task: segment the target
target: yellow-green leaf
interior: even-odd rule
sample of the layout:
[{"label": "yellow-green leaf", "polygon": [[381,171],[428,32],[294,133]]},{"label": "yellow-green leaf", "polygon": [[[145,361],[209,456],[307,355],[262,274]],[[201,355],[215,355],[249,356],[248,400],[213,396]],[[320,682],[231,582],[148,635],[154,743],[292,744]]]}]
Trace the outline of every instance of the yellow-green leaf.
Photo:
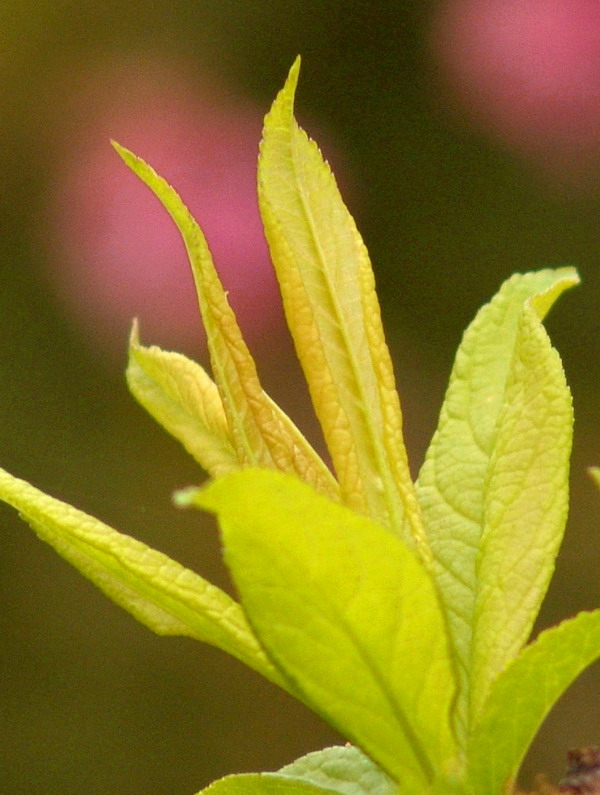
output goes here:
[{"label": "yellow-green leaf", "polygon": [[239,774],[225,777],[216,781],[196,795],[247,795],[330,795],[338,791],[321,787],[274,774]]},{"label": "yellow-green leaf", "polygon": [[232,775],[213,783],[203,793],[230,795],[256,793],[256,795],[271,795],[280,794],[301,795],[313,793],[334,793],[338,795],[398,795],[398,785],[357,748],[353,746],[335,746],[308,754],[274,773]]},{"label": "yellow-green leaf", "polygon": [[322,492],[334,498],[338,492],[337,484],[324,463],[290,420],[282,421],[281,412],[268,397],[261,387],[254,361],[243,339],[238,325],[214,266],[208,246],[201,230],[174,189],[141,159],[114,142],[115,149],[129,167],[156,195],[175,222],[183,239],[190,259],[203,321],[206,331],[214,378],[220,393],[229,428],[230,438],[241,466],[259,465],[296,474]]},{"label": "yellow-green leaf", "polygon": [[293,477],[263,470],[247,470],[222,477],[204,489],[189,493],[187,499],[218,514],[225,550],[225,556],[249,620],[272,660],[304,701],[368,754],[398,781],[425,784],[454,764],[455,748],[449,717],[455,686],[442,613],[433,580],[413,551],[396,536],[371,520],[327,499]]},{"label": "yellow-green leaf", "polygon": [[[549,584],[564,531],[568,509],[569,473],[573,420],[572,400],[560,359],[541,323],[539,304],[534,297],[525,303],[517,329],[513,355],[506,381],[503,406],[499,414],[497,430],[486,483],[474,619],[472,685],[472,715],[477,716],[495,678],[517,654],[528,638]],[[557,296],[570,283],[565,279],[554,284],[540,297]]]},{"label": "yellow-green leaf", "polygon": [[297,124],[292,113],[300,61],[295,62],[287,82],[266,117],[259,161],[259,197],[261,212],[290,327],[346,503],[404,535],[406,542],[420,544],[422,553],[427,554],[413,485],[408,468],[402,432],[402,416],[390,357],[384,337],[368,252],[339,193],[335,180],[317,147]]},{"label": "yellow-green leaf", "polygon": [[217,387],[202,367],[181,354],[162,350],[155,346],[145,347],[140,344],[137,323],[133,327],[130,340],[128,364],[126,374],[130,391],[138,401],[171,435],[175,437],[209,474],[215,477],[240,468],[240,464],[229,434],[226,416]]},{"label": "yellow-green leaf", "polygon": [[489,304],[482,308],[466,332],[458,350],[438,426],[417,483],[418,495],[434,558],[433,569],[448,616],[449,628],[459,665],[460,689],[457,705],[458,727],[464,740],[470,721],[485,697],[491,677],[499,672],[525,641],[553,567],[554,556],[562,535],[566,510],[566,490],[571,427],[571,402],[560,363],[541,326],[541,320],[561,292],[579,281],[573,268],[512,276]]},{"label": "yellow-green leaf", "polygon": [[277,773],[319,786],[332,789],[342,795],[397,795],[398,785],[378,766],[355,746],[346,745],[329,747],[319,751],[312,752],[281,768]]},{"label": "yellow-green leaf", "polygon": [[183,635],[214,645],[232,655],[280,686],[287,687],[279,673],[269,661],[249,626],[239,604],[218,588],[163,554],[128,536],[120,533],[81,511],[47,495],[25,482],[0,469],[0,499],[14,507],[38,535],[114,601],[159,635]]},{"label": "yellow-green leaf", "polygon": [[520,765],[536,733],[549,711],[571,683],[590,665],[600,657],[600,610],[583,613],[541,633],[535,641],[521,651],[519,655],[498,678],[493,685],[471,739],[468,753],[470,778],[475,795],[497,795],[502,792],[509,792]]}]

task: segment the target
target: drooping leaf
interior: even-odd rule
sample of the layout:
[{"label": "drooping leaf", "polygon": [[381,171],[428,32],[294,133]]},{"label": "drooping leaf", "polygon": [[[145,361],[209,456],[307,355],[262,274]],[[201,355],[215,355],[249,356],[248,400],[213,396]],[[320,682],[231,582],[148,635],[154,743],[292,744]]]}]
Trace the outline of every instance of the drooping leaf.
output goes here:
[{"label": "drooping leaf", "polygon": [[129,345],[129,359],[126,373],[129,389],[141,405],[173,436],[178,439],[204,470],[214,477],[239,469],[240,465],[236,452],[230,438],[225,412],[217,387],[202,367],[181,354],[164,351],[155,346],[145,347],[140,344],[137,324],[134,324]]},{"label": "drooping leaf", "polygon": [[582,613],[540,634],[536,640],[522,650],[520,654],[497,679],[493,685],[471,739],[468,753],[470,778],[476,795],[493,795],[510,790],[508,785],[514,780],[527,750],[548,712],[572,682],[590,665],[600,657],[600,610]]},{"label": "drooping leaf", "polygon": [[292,113],[299,68],[298,59],[266,119],[259,161],[259,197],[261,212],[290,327],[346,503],[400,533],[408,544],[418,543],[424,556],[427,550],[403,440],[401,411],[390,357],[384,337],[368,252],[339,193],[335,180],[317,147],[297,124]]},{"label": "drooping leaf", "polygon": [[[505,283],[493,301],[481,309],[466,332],[458,351],[438,425],[418,480],[417,490],[434,558],[433,569],[447,614],[460,674],[457,727],[464,740],[473,715],[484,700],[491,677],[507,663],[525,641],[546,586],[564,527],[568,460],[571,428],[571,404],[560,363],[539,323],[561,292],[579,281],[573,268],[514,276]],[[471,678],[474,664],[478,668],[474,686]],[[494,659],[485,644],[493,644]]]},{"label": "drooping leaf", "polygon": [[286,687],[282,678],[269,661],[249,626],[239,604],[218,588],[163,554],[128,536],[120,533],[72,506],[51,497],[0,469],[0,499],[14,507],[39,536],[118,604],[159,635],[183,635],[209,643],[229,653],[280,686]]},{"label": "drooping leaf", "polygon": [[271,774],[240,774],[225,777],[216,781],[196,795],[200,795],[253,795],[330,795],[336,791],[292,779]]},{"label": "drooping leaf", "polygon": [[414,553],[401,540],[367,518],[321,496],[294,478],[262,470],[247,470],[218,479],[204,490],[188,492],[187,500],[218,514],[225,548],[225,556],[253,629],[282,673],[304,701],[362,749],[395,779],[423,786],[454,760],[455,746],[448,719],[455,687],[442,614],[432,579]]},{"label": "drooping leaf", "polygon": [[278,774],[288,776],[346,795],[396,795],[399,786],[387,774],[359,749],[354,746],[335,746],[307,754],[281,769]]},{"label": "drooping leaf", "polygon": [[253,359],[243,339],[238,325],[214,266],[204,235],[174,189],[140,158],[114,142],[115,149],[129,167],[156,195],[175,222],[183,239],[190,259],[202,317],[206,332],[214,378],[220,393],[229,429],[229,436],[241,466],[260,465],[296,474],[323,493],[334,498],[338,492],[338,485],[324,463],[289,419],[282,421],[281,412],[262,390]]}]

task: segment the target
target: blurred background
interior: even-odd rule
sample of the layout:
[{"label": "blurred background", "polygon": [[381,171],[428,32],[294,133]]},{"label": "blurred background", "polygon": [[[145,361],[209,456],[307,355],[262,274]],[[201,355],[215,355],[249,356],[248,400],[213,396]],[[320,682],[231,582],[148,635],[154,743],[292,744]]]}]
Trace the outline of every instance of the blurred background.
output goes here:
[{"label": "blurred background", "polygon": [[[355,0],[153,0],[38,0],[0,3],[0,271],[0,465],[173,556],[228,589],[214,528],[207,519],[170,508],[172,490],[204,478],[187,456],[129,397],[123,377],[129,322],[138,316],[143,341],[183,351],[206,363],[206,354],[183,250],[164,213],[121,163],[108,143],[113,137],[148,160],[176,186],[203,225],[266,385],[316,443],[320,442],[286,336],[255,203],[255,166],[262,119],[297,53],[304,57],[297,105],[299,120],[323,146],[370,249],[406,415],[407,437],[415,473],[431,436],[459,335],[477,310],[512,272],[569,264],[579,267],[584,286],[563,297],[547,323],[572,385],[577,416],[571,514],[565,544],[537,629],[600,603],[598,529],[600,504],[584,468],[600,461],[598,422],[600,362],[600,5],[591,0],[447,0],[379,4]],[[219,651],[184,639],[159,639],[114,606],[34,536],[10,510],[1,507],[0,791],[5,795],[193,793],[225,773],[271,769],[340,738],[302,707]],[[525,785],[539,769],[560,778],[567,748],[600,742],[600,668],[595,667],[570,690],[541,731],[522,772]]]}]

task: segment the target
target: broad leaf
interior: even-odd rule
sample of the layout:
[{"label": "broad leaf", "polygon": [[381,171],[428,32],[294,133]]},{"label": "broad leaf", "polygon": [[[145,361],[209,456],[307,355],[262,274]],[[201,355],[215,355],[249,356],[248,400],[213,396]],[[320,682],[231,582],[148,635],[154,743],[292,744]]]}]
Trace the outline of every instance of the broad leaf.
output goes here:
[{"label": "broad leaf", "polygon": [[[568,268],[514,276],[506,282],[491,303],[482,308],[465,334],[458,350],[438,426],[416,485],[434,557],[433,569],[446,610],[460,672],[460,689],[457,709],[459,730],[464,739],[470,722],[485,698],[491,678],[501,670],[526,640],[551,574],[566,515],[568,462],[571,428],[571,402],[558,357],[539,323],[560,293],[578,281],[576,273]],[[474,686],[471,678],[475,666]]]},{"label": "broad leaf", "polygon": [[268,660],[249,626],[239,605],[224,592],[163,554],[126,535],[119,533],[96,519],[43,493],[24,481],[16,478],[0,469],[0,498],[15,508],[39,536],[118,604],[127,610],[139,621],[160,635],[184,635],[209,643],[229,653],[277,684],[286,687],[281,676]]},{"label": "broad leaf", "polygon": [[213,783],[196,795],[199,795],[242,795],[329,795],[337,790],[320,787],[300,781],[278,776],[274,774],[239,774],[225,777]]},{"label": "broad leaf", "polygon": [[304,701],[362,749],[395,779],[424,785],[454,760],[455,748],[448,717],[454,694],[454,677],[448,653],[444,623],[433,581],[417,557],[402,541],[371,520],[324,498],[294,478],[268,471],[248,470],[219,478],[205,490],[188,493],[188,500],[218,514],[225,548],[225,556],[252,626],[272,659]]},{"label": "broad leaf", "polygon": [[494,683],[469,746],[469,773],[476,795],[496,795],[509,790],[509,784],[514,780],[527,750],[542,722],[558,699],[579,674],[600,657],[600,610],[580,614],[540,634],[536,640],[524,649]]},{"label": "broad leaf", "polygon": [[418,543],[426,557],[427,549],[406,456],[402,432],[402,417],[389,354],[384,337],[368,252],[339,193],[335,180],[317,147],[298,126],[292,112],[299,67],[297,59],[283,88],[266,118],[259,162],[259,196],[261,212],[290,327],[346,503],[404,535],[406,543]]},{"label": "broad leaf", "polygon": [[155,346],[145,347],[140,345],[137,324],[134,324],[129,345],[129,359],[126,373],[129,389],[141,405],[174,437],[179,440],[205,471],[215,477],[240,468],[240,464],[230,437],[224,409],[217,387],[202,367],[181,354],[164,351]]},{"label": "broad leaf", "polygon": [[115,149],[130,168],[155,194],[172,217],[182,236],[190,259],[203,321],[206,332],[214,377],[221,396],[229,430],[229,436],[241,466],[260,465],[296,474],[327,495],[335,497],[338,492],[337,484],[324,463],[290,420],[282,421],[281,412],[262,390],[254,362],[243,339],[237,322],[218,277],[204,235],[176,192],[143,160],[114,142]]},{"label": "broad leaf", "polygon": [[399,786],[383,771],[355,746],[336,746],[307,754],[279,770],[279,775],[289,776],[346,795],[396,795]]}]

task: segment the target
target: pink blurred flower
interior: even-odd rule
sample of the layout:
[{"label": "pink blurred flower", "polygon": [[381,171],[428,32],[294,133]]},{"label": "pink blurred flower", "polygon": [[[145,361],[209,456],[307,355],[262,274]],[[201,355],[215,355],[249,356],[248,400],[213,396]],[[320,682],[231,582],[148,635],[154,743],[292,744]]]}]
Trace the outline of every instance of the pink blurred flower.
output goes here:
[{"label": "pink blurred flower", "polygon": [[600,2],[595,0],[441,0],[432,30],[433,51],[442,71],[442,78],[477,122],[513,149],[557,172],[584,171],[590,165],[600,163]]},{"label": "pink blurred flower", "polygon": [[195,84],[177,64],[142,58],[103,66],[82,76],[80,88],[70,87],[70,96],[52,122],[62,128],[63,144],[54,165],[54,181],[49,192],[44,225],[50,244],[48,277],[67,310],[104,348],[124,350],[132,317],[139,317],[143,341],[171,348],[199,349],[204,343],[193,283],[183,246],[170,218],[155,198],[122,163],[108,142],[112,137],[144,158],[177,189],[203,228],[231,302],[250,342],[277,335],[283,321],[280,300],[259,216],[256,195],[256,166],[263,111],[205,84]]}]

